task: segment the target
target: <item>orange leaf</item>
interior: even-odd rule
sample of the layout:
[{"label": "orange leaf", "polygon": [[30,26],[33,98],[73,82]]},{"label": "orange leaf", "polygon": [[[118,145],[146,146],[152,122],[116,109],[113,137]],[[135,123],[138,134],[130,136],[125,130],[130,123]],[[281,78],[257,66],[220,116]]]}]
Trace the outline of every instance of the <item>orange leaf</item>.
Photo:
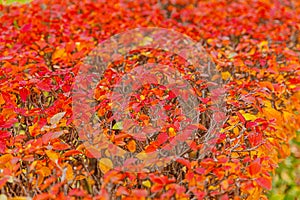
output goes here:
[{"label": "orange leaf", "polygon": [[52,58],[53,60],[64,57],[65,55],[65,50],[63,49],[58,49],[53,53]]},{"label": "orange leaf", "polygon": [[0,165],[5,164],[6,164],[6,163],[11,161],[13,157],[11,154],[4,154],[6,155],[2,155],[0,158]]},{"label": "orange leaf", "polygon": [[0,95],[0,105],[4,104],[5,102],[5,100],[3,98],[1,92]]},{"label": "orange leaf", "polygon": [[141,114],[139,117],[142,121],[149,120],[149,116],[145,115],[146,114]]},{"label": "orange leaf", "polygon": [[200,130],[207,131],[207,128],[203,125],[199,123],[198,125],[197,123],[197,126]]},{"label": "orange leaf", "polygon": [[43,166],[45,167],[40,168],[42,169],[37,170],[37,172],[42,174],[44,176],[49,176],[51,174],[51,170],[47,167]]},{"label": "orange leaf", "polygon": [[136,150],[136,142],[134,140],[130,140],[127,145],[128,150],[131,152],[135,152]]},{"label": "orange leaf", "polygon": [[67,164],[66,177],[67,181],[72,181],[74,177],[72,166],[69,164]]}]

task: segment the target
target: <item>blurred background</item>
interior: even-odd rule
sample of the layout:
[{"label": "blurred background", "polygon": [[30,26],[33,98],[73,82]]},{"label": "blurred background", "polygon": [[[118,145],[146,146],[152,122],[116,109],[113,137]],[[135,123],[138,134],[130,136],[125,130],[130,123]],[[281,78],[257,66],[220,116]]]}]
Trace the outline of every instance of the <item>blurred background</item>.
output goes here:
[{"label": "blurred background", "polygon": [[274,200],[295,200],[300,199],[300,130],[298,130],[296,134],[296,138],[294,138],[291,142],[290,140],[290,145],[291,155],[280,163],[278,168],[277,168],[275,176],[273,178],[273,187],[272,189],[268,194],[269,199]]}]

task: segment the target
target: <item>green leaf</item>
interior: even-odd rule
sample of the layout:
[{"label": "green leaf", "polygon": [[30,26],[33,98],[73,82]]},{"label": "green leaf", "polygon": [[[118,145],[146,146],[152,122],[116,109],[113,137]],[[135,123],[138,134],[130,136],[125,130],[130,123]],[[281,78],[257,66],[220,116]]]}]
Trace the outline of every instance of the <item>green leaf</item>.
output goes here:
[{"label": "green leaf", "polygon": [[122,130],[123,128],[123,122],[117,122],[117,124],[116,122],[112,128],[114,130]]},{"label": "green leaf", "polygon": [[19,3],[23,4],[28,3],[33,0],[0,0],[0,4],[8,5],[11,4],[15,3]]}]

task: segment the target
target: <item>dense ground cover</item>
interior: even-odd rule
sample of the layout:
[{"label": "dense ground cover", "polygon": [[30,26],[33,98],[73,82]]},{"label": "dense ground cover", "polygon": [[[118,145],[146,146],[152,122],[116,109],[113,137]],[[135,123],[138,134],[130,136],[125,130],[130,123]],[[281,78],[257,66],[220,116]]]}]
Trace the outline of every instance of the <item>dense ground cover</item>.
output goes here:
[{"label": "dense ground cover", "polygon": [[[113,1],[84,0],[80,1],[38,0],[24,5],[0,6],[0,161],[0,192],[8,197],[25,196],[33,197],[37,199],[72,198],[80,197],[84,198],[109,199],[121,197],[125,199],[230,199],[266,199],[265,192],[272,187],[272,175],[280,162],[290,154],[289,141],[300,127],[300,78],[299,53],[300,5],[298,1],[274,0],[223,1],[219,0],[211,1]],[[138,27],[159,27],[173,30],[187,35],[203,46],[218,69],[226,92],[224,98],[227,118],[221,129],[214,133],[213,146],[208,152],[203,152],[208,137],[207,130],[211,124],[207,116],[197,125],[199,131],[188,149],[182,157],[172,161],[161,170],[152,172],[125,172],[117,170],[105,148],[99,153],[82,142],[85,138],[77,129],[72,110],[72,89],[83,59],[103,41],[114,35]],[[144,143],[122,132],[123,126],[110,117],[110,104],[105,101],[108,89],[104,91],[99,87],[95,92],[95,100],[98,105],[95,118],[103,121],[102,128],[106,138],[131,153],[149,151],[160,148],[160,140],[170,140],[176,136],[177,128],[171,119],[166,128],[158,135]],[[174,68],[180,70],[182,66],[187,67],[182,59],[172,56],[162,50],[144,49],[136,52],[129,52],[127,56],[112,64],[103,79],[103,83],[113,83],[115,77],[122,73],[114,69],[121,63],[130,69],[138,64],[149,62],[157,64],[175,62]],[[163,99],[165,94],[155,87],[147,85],[138,91],[142,94],[131,101],[147,101],[154,93],[158,99]],[[198,94],[200,104],[193,108],[203,112],[210,112],[213,102],[209,93],[206,98]],[[200,93],[205,86],[201,80],[193,77],[191,72],[186,78]],[[140,123],[147,124],[151,122],[143,110],[136,110],[135,116]],[[178,112],[175,96],[168,100],[170,112]],[[288,175],[280,172],[280,178],[288,181]],[[151,40],[164,39],[165,35],[161,35]]]}]

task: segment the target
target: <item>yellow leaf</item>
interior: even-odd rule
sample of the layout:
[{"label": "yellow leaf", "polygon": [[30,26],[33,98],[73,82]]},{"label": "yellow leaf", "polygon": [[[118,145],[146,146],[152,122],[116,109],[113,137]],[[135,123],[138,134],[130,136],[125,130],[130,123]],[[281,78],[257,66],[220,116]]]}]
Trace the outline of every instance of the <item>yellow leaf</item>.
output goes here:
[{"label": "yellow leaf", "polygon": [[107,157],[111,156],[111,152],[107,149],[105,151],[105,156],[107,156]]},{"label": "yellow leaf", "polygon": [[108,158],[101,158],[99,161],[98,165],[100,169],[102,172],[102,173],[106,173],[107,172],[113,168],[113,164],[111,160]]},{"label": "yellow leaf", "polygon": [[227,71],[225,72],[221,72],[221,76],[223,80],[227,80],[227,79],[231,78],[231,74]]},{"label": "yellow leaf", "polygon": [[146,157],[147,159],[147,154],[144,152],[142,152],[138,154],[137,155],[136,157],[141,160],[145,159]]},{"label": "yellow leaf", "polygon": [[136,155],[136,159],[137,158],[140,160],[148,160],[146,161],[152,160],[156,160],[158,156],[158,153],[156,152],[147,153],[144,151],[141,152]]},{"label": "yellow leaf", "polygon": [[28,128],[29,130],[30,135],[34,136],[38,135],[38,134],[36,130],[36,129],[38,125],[36,124],[33,125],[28,127],[30,128]]},{"label": "yellow leaf", "polygon": [[77,175],[79,176],[76,176],[75,180],[81,180],[86,179],[86,176],[82,175]]},{"label": "yellow leaf", "polygon": [[81,43],[80,42],[76,42],[75,44],[77,51],[81,51],[82,47]]},{"label": "yellow leaf", "polygon": [[259,198],[261,194],[262,189],[258,187],[257,188],[257,183],[255,182],[253,183],[255,187],[252,189],[248,189],[247,191],[249,194],[250,195],[248,199],[251,200],[255,200],[259,199]]},{"label": "yellow leaf", "polygon": [[47,155],[50,159],[51,160],[56,163],[57,163],[59,157],[58,153],[55,152],[51,150],[47,150],[45,151]]},{"label": "yellow leaf", "polygon": [[292,121],[290,120],[294,117],[292,113],[285,111],[283,111],[283,116],[285,121],[287,122]]},{"label": "yellow leaf", "polygon": [[140,44],[143,46],[151,44],[153,40],[153,38],[147,36],[145,37],[144,37]]},{"label": "yellow leaf", "polygon": [[210,38],[208,40],[207,38],[207,43],[210,44],[214,41],[212,40],[214,39]]},{"label": "yellow leaf", "polygon": [[20,197],[14,197],[8,199],[10,200],[28,200],[32,199],[28,197],[24,197],[18,196]]},{"label": "yellow leaf", "polygon": [[116,122],[112,128],[114,130],[122,130],[123,128],[123,122],[117,122],[117,124]]},{"label": "yellow leaf", "polygon": [[169,130],[169,136],[172,137],[176,136],[176,133],[173,127],[170,127]]},{"label": "yellow leaf", "polygon": [[238,127],[236,127],[233,129],[233,133],[237,136],[239,135],[239,131],[240,132]]},{"label": "yellow leaf", "polygon": [[264,114],[270,121],[270,119],[274,119],[274,117],[277,121],[277,123],[283,122],[282,121],[281,116],[282,118],[281,112],[280,112],[273,108],[270,102],[265,102],[265,108],[262,108]]},{"label": "yellow leaf", "polygon": [[248,120],[253,121],[257,118],[256,116],[249,113],[245,113],[244,115],[243,113],[244,118],[248,121]]},{"label": "yellow leaf", "polygon": [[229,185],[228,180],[225,179],[225,180],[221,182],[221,185],[222,189],[226,191],[228,189]]},{"label": "yellow leaf", "polygon": [[219,186],[218,185],[214,186],[215,185],[211,185],[207,188],[210,190],[215,190],[219,188]]},{"label": "yellow leaf", "polygon": [[142,185],[148,188],[152,187],[151,186],[151,182],[148,180],[145,181],[144,182],[143,180]]},{"label": "yellow leaf", "polygon": [[263,41],[258,45],[260,50],[266,49],[267,51],[268,49],[268,41]]},{"label": "yellow leaf", "polygon": [[254,48],[256,47],[252,48],[250,52],[249,51],[248,55],[254,55],[255,51],[256,53],[256,48]]}]

